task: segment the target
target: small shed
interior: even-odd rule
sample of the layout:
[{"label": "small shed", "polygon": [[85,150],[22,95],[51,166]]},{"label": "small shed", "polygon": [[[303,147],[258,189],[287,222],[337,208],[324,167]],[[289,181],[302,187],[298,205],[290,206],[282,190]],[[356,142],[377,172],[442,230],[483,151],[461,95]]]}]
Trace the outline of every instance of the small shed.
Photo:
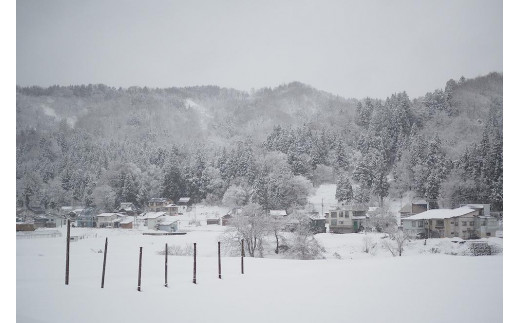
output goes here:
[{"label": "small shed", "polygon": [[311,231],[315,234],[320,233],[325,233],[326,231],[326,218],[323,216],[318,215],[320,214],[312,214],[308,216],[310,220],[310,223],[309,223]]},{"label": "small shed", "polygon": [[123,218],[119,221],[119,227],[125,229],[132,229],[133,227],[134,217],[130,216]]},{"label": "small shed", "polygon": [[220,219],[218,218],[208,218],[206,219],[207,225],[219,225],[220,223]]},{"label": "small shed", "polygon": [[179,228],[179,221],[180,220],[167,218],[158,223],[158,230],[160,231],[173,232],[177,232]]},{"label": "small shed", "polygon": [[233,218],[231,214],[229,213],[225,215],[221,218],[222,220],[222,226],[226,226],[230,225]]}]

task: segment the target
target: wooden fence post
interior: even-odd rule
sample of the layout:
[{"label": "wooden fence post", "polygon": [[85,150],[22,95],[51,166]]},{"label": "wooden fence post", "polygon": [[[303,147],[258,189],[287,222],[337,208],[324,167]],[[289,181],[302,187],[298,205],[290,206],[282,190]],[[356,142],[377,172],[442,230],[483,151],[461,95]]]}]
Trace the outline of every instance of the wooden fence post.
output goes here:
[{"label": "wooden fence post", "polygon": [[68,285],[69,283],[69,264],[70,244],[70,219],[67,219],[67,229],[66,248],[66,267],[65,280],[65,284]]},{"label": "wooden fence post", "polygon": [[242,239],[241,242],[241,273],[244,274],[244,239]]},{"label": "wooden fence post", "polygon": [[219,240],[218,245],[218,276],[220,280],[221,278],[221,257],[220,244],[221,244]]},{"label": "wooden fence post", "polygon": [[103,268],[102,273],[102,277],[101,288],[104,288],[105,272],[106,264],[107,250],[108,238],[106,237],[104,253]]},{"label": "wooden fence post", "polygon": [[167,277],[168,269],[168,246],[166,242],[165,247],[165,287],[168,287]]},{"label": "wooden fence post", "polygon": [[140,291],[141,291],[141,277],[142,259],[142,247],[140,247],[139,260],[138,280],[138,286],[137,290]]},{"label": "wooden fence post", "polygon": [[193,283],[196,284],[196,243],[194,243],[194,257],[193,274]]}]

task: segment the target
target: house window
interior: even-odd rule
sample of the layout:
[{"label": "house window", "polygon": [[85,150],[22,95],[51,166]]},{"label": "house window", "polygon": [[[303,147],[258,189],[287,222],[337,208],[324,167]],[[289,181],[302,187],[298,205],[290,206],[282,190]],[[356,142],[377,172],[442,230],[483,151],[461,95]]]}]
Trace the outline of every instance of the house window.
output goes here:
[{"label": "house window", "polygon": [[467,222],[466,221],[462,221],[462,226],[467,226]]},{"label": "house window", "polygon": [[339,212],[339,217],[343,218],[344,212]]},{"label": "house window", "polygon": [[412,227],[416,227],[416,221],[412,221]]},{"label": "house window", "polygon": [[339,223],[341,226],[344,222],[343,221],[339,221]]},{"label": "house window", "polygon": [[422,228],[424,225],[423,221],[421,220],[419,220],[418,223],[418,227]]},{"label": "house window", "polygon": [[455,226],[458,226],[459,225],[458,221],[455,221]]},{"label": "house window", "polygon": [[474,221],[471,221],[469,222],[470,226],[474,226]]},{"label": "house window", "polygon": [[337,218],[337,212],[331,212],[331,217],[333,218]]},{"label": "house window", "polygon": [[436,220],[436,226],[443,226],[443,221],[441,220]]},{"label": "house window", "polygon": [[345,212],[345,218],[349,218],[349,211],[345,211],[344,214]]}]

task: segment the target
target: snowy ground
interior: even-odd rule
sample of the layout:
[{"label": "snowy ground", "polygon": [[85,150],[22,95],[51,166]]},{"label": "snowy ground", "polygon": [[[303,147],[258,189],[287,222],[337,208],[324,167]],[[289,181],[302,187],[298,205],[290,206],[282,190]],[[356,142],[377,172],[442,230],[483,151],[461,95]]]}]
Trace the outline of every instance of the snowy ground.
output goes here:
[{"label": "snowy ground", "polygon": [[[245,258],[245,275],[240,275],[240,257],[226,257],[222,259],[223,280],[217,278],[216,246],[224,228],[204,225],[199,227],[183,226],[188,233],[182,236],[143,236],[138,230],[94,229],[72,228],[72,235],[84,236],[84,239],[71,243],[70,285],[64,286],[65,236],[57,238],[17,239],[16,300],[17,322],[141,322],[164,319],[180,322],[315,322],[322,319],[331,322],[496,322],[502,322],[502,256],[455,256],[442,254],[462,245],[446,239],[431,239],[425,247],[422,241],[412,241],[402,257],[392,257],[388,251],[380,249],[371,254],[362,252],[364,234],[347,234],[343,235],[321,234],[316,237],[327,248],[326,259],[309,261]],[[164,287],[164,256],[156,254],[167,243],[181,246],[197,242],[197,285],[192,284],[192,256],[169,256],[169,288]],[[103,248],[105,235],[109,238],[105,289],[100,289],[103,254],[97,252]],[[138,249],[143,246],[142,292],[137,292]],[[439,247],[442,253],[432,253],[429,249]],[[381,241],[381,235],[373,235],[373,241]],[[492,243],[502,243],[497,238]]]}]

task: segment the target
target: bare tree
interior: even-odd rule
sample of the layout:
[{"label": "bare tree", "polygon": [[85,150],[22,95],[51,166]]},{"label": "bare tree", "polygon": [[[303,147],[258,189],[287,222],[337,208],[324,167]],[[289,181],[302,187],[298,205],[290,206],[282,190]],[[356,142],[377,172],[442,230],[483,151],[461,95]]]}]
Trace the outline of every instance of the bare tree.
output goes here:
[{"label": "bare tree", "polygon": [[228,245],[231,243],[244,240],[245,248],[251,257],[255,257],[256,252],[259,251],[261,258],[263,255],[263,240],[269,233],[271,225],[269,220],[262,209],[261,206],[255,203],[245,205],[240,216],[235,217],[231,222],[231,231],[228,232],[225,239]]},{"label": "bare tree", "polygon": [[397,230],[389,234],[389,239],[385,240],[383,243],[383,247],[391,252],[393,256],[399,255],[397,256],[402,256],[402,252],[404,251],[404,248],[409,240],[411,239],[407,233],[400,229]]},{"label": "bare tree", "polygon": [[279,254],[279,249],[281,237],[280,233],[285,227],[287,223],[287,218],[282,216],[271,216],[269,220],[269,224],[270,230],[273,234],[275,238],[276,242],[275,254]]},{"label": "bare tree", "polygon": [[375,240],[372,234],[365,234],[365,236],[363,238],[363,252],[368,253],[372,253],[376,247],[377,246],[377,242]]},{"label": "bare tree", "polygon": [[300,222],[295,231],[293,237],[289,251],[289,254],[295,258],[304,260],[315,259],[319,259],[324,258],[323,254],[325,250],[314,237],[313,233],[310,227],[310,223],[309,219],[305,217],[300,217]]}]

